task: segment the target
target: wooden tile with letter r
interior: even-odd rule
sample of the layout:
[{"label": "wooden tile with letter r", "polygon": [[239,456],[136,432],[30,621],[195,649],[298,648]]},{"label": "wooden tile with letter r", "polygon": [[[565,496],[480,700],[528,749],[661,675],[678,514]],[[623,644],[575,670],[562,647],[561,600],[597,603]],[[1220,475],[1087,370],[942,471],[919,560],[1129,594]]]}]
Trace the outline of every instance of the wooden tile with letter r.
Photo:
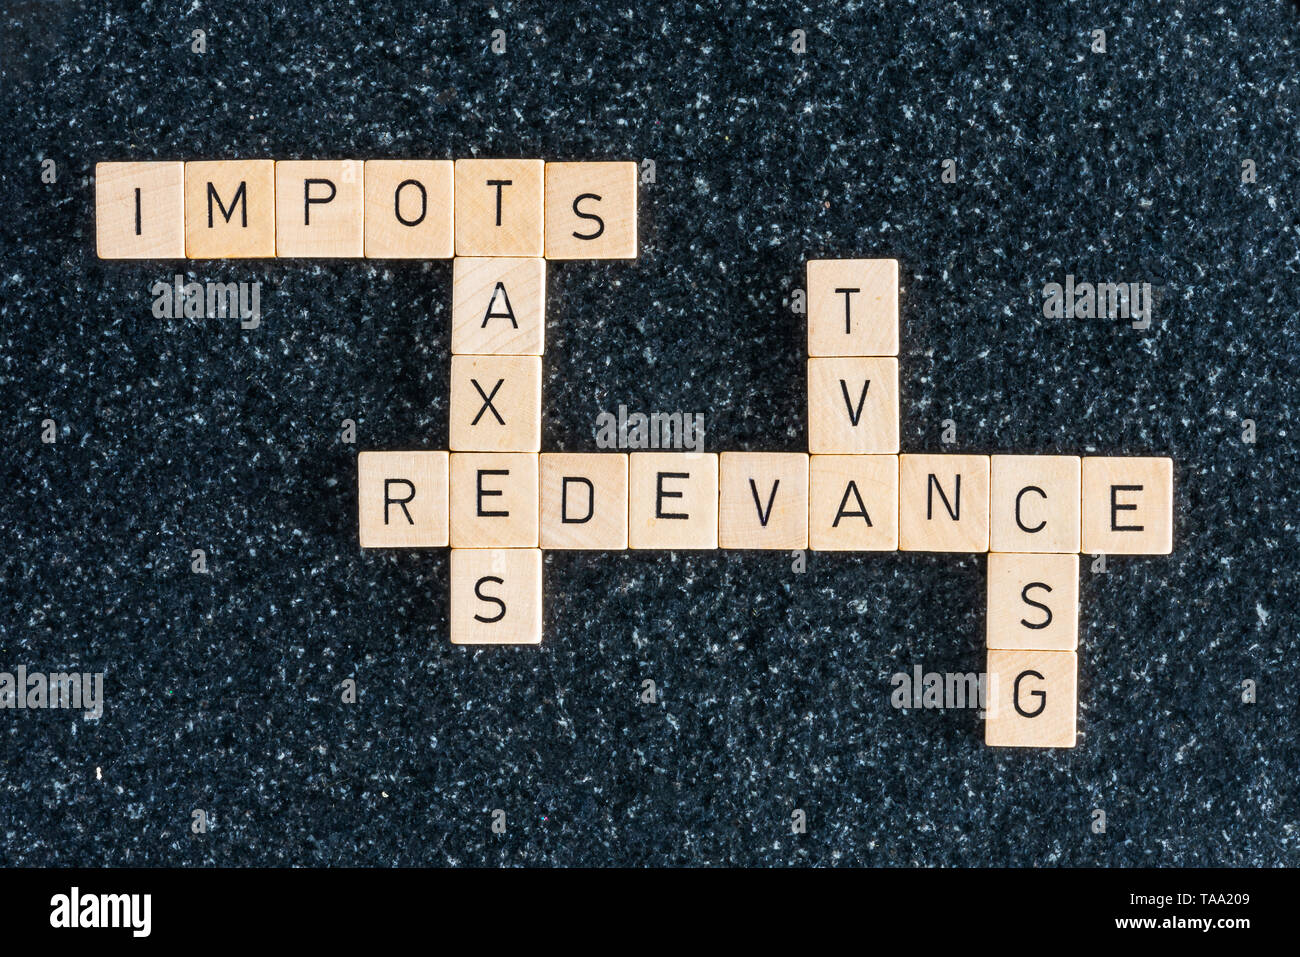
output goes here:
[{"label": "wooden tile with letter r", "polygon": [[1056,747],[1070,748],[1076,745],[1077,685],[1077,656],[1075,652],[989,650],[986,671],[988,685],[985,730],[985,742],[990,746],[1029,747],[1043,748]]},{"label": "wooden tile with letter r", "polygon": [[730,549],[804,549],[808,547],[808,487],[809,457],[806,453],[722,452],[719,458],[719,508],[718,531],[720,547]]},{"label": "wooden tile with letter r", "polygon": [[448,545],[448,453],[444,451],[363,451],[358,454],[358,506],[361,548],[400,547],[439,547]]},{"label": "wooden tile with letter r", "polygon": [[448,160],[366,160],[364,166],[364,214],[365,256],[372,258],[408,258],[435,259],[450,258],[454,252],[454,210],[453,163]]},{"label": "wooden tile with letter r", "polygon": [[538,455],[534,453],[492,452],[452,452],[449,464],[449,535],[451,548],[536,548],[538,544]]},{"label": "wooden tile with letter r", "polygon": [[596,549],[619,550],[628,548],[628,457],[626,453],[602,452],[598,453],[544,453],[539,456],[540,482],[540,544],[543,549]]},{"label": "wooden tile with letter r", "polygon": [[545,260],[535,258],[490,257],[456,257],[453,266],[452,320],[451,347],[454,354],[539,356],[543,353],[546,297]]},{"label": "wooden tile with letter r", "polygon": [[810,356],[896,356],[899,350],[898,287],[898,262],[894,259],[845,259],[841,260],[811,260],[807,262],[808,352]]},{"label": "wooden tile with letter r", "polygon": [[1173,472],[1171,459],[1160,457],[1084,457],[1082,466],[1082,550],[1089,554],[1123,554],[1166,555],[1172,551]]},{"label": "wooden tile with letter r", "polygon": [[990,461],[987,455],[929,454],[904,454],[899,456],[899,529],[901,550],[940,552],[987,552],[989,544],[989,487]]},{"label": "wooden tile with letter r", "polygon": [[1078,553],[1080,541],[1080,458],[1073,456],[1045,455],[992,455],[991,460],[990,498],[990,550],[1002,552]]},{"label": "wooden tile with letter r", "polygon": [[185,167],[185,238],[187,256],[196,259],[233,258],[272,258],[276,256],[275,162],[271,160],[186,162]]},{"label": "wooden tile with letter r", "polygon": [[889,357],[839,357],[808,359],[808,424],[810,453],[817,454],[897,454],[899,447],[899,400],[897,359]]},{"label": "wooden tile with letter r", "polygon": [[456,255],[473,257],[496,256],[540,258],[544,255],[544,162],[539,159],[460,159],[455,161],[455,239]]},{"label": "wooden tile with letter r", "polygon": [[277,257],[345,258],[362,256],[364,252],[364,163],[356,160],[276,161],[276,235]]},{"label": "wooden tile with letter r", "polygon": [[892,455],[813,455],[810,464],[810,485],[809,534],[811,548],[815,550],[860,551],[894,551],[898,549],[899,457]]},{"label": "wooden tile with letter r", "polygon": [[180,162],[102,162],[95,165],[95,210],[97,255],[102,259],[179,259],[185,257],[185,207],[184,164]]},{"label": "wooden tile with letter r", "polygon": [[536,548],[452,548],[450,559],[450,639],[453,644],[539,644],[542,636],[542,554]]},{"label": "wooden tile with letter r", "polygon": [[1077,647],[1079,611],[1079,554],[1016,554],[992,552],[988,555],[987,578],[987,647],[996,650],[1037,650],[1074,651]]},{"label": "wooden tile with letter r", "polygon": [[552,162],[545,165],[545,251],[547,259],[634,259],[637,255],[637,164],[633,162]]},{"label": "wooden tile with letter r", "polygon": [[634,452],[629,455],[629,546],[634,549],[716,549],[718,545],[718,455],[713,453],[677,452]]},{"label": "wooden tile with letter r", "polygon": [[450,447],[452,451],[521,451],[537,453],[540,448],[541,416],[541,359],[535,356],[472,356],[452,355],[451,362],[450,406]]}]

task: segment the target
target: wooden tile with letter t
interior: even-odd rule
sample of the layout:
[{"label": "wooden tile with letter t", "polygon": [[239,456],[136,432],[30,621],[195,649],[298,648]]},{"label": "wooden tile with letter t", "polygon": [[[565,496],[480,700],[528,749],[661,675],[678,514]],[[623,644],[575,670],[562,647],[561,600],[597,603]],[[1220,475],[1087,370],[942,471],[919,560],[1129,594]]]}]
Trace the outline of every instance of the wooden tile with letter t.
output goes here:
[{"label": "wooden tile with letter t", "polygon": [[364,253],[364,163],[353,160],[276,161],[276,235],[277,257],[360,258]]},{"label": "wooden tile with letter t", "polygon": [[843,260],[809,260],[807,265],[808,325],[808,352],[810,356],[897,356],[899,349],[898,311],[898,261],[893,259],[847,259]]},{"label": "wooden tile with letter t", "polygon": [[1082,550],[1089,554],[1133,554],[1156,555],[1170,554],[1172,546],[1173,475],[1171,459],[1159,457],[1084,457],[1082,464]]},{"label": "wooden tile with letter t", "polygon": [[1079,556],[1075,554],[1016,554],[992,552],[988,555],[987,577],[987,647],[996,650],[1039,650],[1072,651],[1077,649],[1079,592]]},{"label": "wooden tile with letter t", "polygon": [[899,529],[901,550],[939,552],[987,552],[989,544],[989,485],[990,461],[988,455],[919,454],[899,455]]},{"label": "wooden tile with letter t", "polygon": [[603,452],[599,453],[546,453],[539,456],[540,488],[540,544],[543,549],[597,549],[620,550],[628,548],[628,457],[626,453]]},{"label": "wooden tile with letter t", "polygon": [[180,162],[102,162],[95,165],[95,204],[97,255],[102,259],[177,259],[185,257],[185,213],[184,164]]},{"label": "wooden tile with letter t", "polygon": [[460,159],[455,162],[455,244],[457,256],[500,256],[541,258],[544,252],[544,162],[539,159]]},{"label": "wooden tile with letter t", "polygon": [[538,454],[531,453],[452,452],[449,464],[449,535],[451,548],[536,548],[538,544]]},{"label": "wooden tile with letter t", "polygon": [[1078,553],[1080,540],[1080,458],[1073,456],[1039,455],[992,455],[991,460],[990,501],[990,549],[996,552]]},{"label": "wooden tile with letter t", "polygon": [[719,459],[719,511],[718,526],[719,546],[729,549],[807,549],[808,543],[809,455],[802,453],[770,453],[722,452]]},{"label": "wooden tile with letter t", "polygon": [[807,361],[809,450],[814,454],[897,454],[899,447],[899,400],[897,359],[885,357],[843,357],[839,358],[812,358]]},{"label": "wooden tile with letter t", "polygon": [[451,361],[450,407],[450,448],[454,451],[507,451],[538,452],[540,447],[541,415],[541,358],[536,356],[471,356],[453,355]]},{"label": "wooden tile with letter t", "polygon": [[185,232],[187,257],[197,259],[226,258],[272,258],[276,255],[275,232],[275,163],[271,160],[249,160],[245,161],[201,161],[185,163]]},{"label": "wooden tile with letter t", "polygon": [[629,546],[634,549],[714,549],[718,547],[718,455],[713,453],[675,452],[634,452],[629,455]]},{"label": "wooden tile with letter t", "polygon": [[542,632],[542,553],[534,548],[452,548],[450,560],[450,640],[454,644],[539,644]]},{"label": "wooden tile with letter t", "polygon": [[454,252],[453,163],[447,160],[367,160],[364,165],[364,236],[365,256],[372,258],[410,258],[431,259],[450,258]]},{"label": "wooden tile with letter t", "polygon": [[637,255],[637,164],[633,162],[554,162],[546,164],[545,201],[545,253],[547,259],[634,259]]},{"label": "wooden tile with letter t", "polygon": [[448,545],[448,453],[444,451],[363,451],[358,454],[358,506],[361,548],[404,547],[440,547]]},{"label": "wooden tile with letter t", "polygon": [[1055,747],[1071,748],[1076,744],[1077,680],[1077,656],[1075,652],[989,650],[987,658],[987,698],[985,714],[985,743],[990,746],[1050,748]]},{"label": "wooden tile with letter t", "polygon": [[451,348],[454,354],[541,356],[544,345],[544,317],[546,297],[545,260],[536,258],[491,257],[456,257],[453,266],[452,318]]}]

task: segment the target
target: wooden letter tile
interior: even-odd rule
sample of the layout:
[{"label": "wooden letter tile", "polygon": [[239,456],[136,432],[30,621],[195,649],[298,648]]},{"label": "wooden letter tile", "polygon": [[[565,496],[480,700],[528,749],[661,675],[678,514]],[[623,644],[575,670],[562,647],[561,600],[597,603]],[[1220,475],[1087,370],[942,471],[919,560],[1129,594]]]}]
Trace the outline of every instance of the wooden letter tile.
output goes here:
[{"label": "wooden letter tile", "polygon": [[563,162],[546,164],[545,203],[545,245],[547,259],[632,259],[637,257],[637,164],[633,162]]},{"label": "wooden letter tile", "polygon": [[367,160],[364,165],[364,230],[365,256],[372,258],[406,258],[435,259],[450,258],[454,251],[453,162],[443,160]]},{"label": "wooden letter tile", "polygon": [[899,457],[891,455],[812,455],[810,467],[809,535],[811,548],[815,550],[848,550],[894,551],[898,549]]},{"label": "wooden letter tile", "polygon": [[535,356],[469,356],[453,355],[451,361],[450,414],[450,448],[454,451],[519,451],[537,453],[540,448],[541,414],[541,359]]},{"label": "wooden letter tile", "polygon": [[545,260],[534,258],[489,257],[479,258],[457,257],[453,266],[452,321],[451,347],[454,354],[539,356],[543,353],[546,288],[545,279]]},{"label": "wooden letter tile", "polygon": [[453,644],[540,644],[542,631],[542,559],[540,550],[532,548],[466,548],[452,550],[450,558],[450,639]]},{"label": "wooden letter tile", "polygon": [[275,162],[271,160],[248,160],[244,161],[206,161],[185,163],[185,242],[187,256],[196,259],[235,258],[273,258],[276,254]]},{"label": "wooden letter tile", "polygon": [[893,259],[849,259],[845,260],[811,260],[807,262],[808,342],[810,356],[897,356],[899,348],[898,312],[898,261]]},{"label": "wooden letter tile", "polygon": [[990,514],[991,550],[1003,552],[1031,552],[1078,553],[1080,541],[1080,459],[1074,456],[994,455],[991,459]]},{"label": "wooden letter tile", "polygon": [[358,454],[358,501],[360,544],[362,548],[400,547],[441,547],[448,545],[448,453],[444,451],[422,451],[396,452],[363,451]]},{"label": "wooden letter tile", "polygon": [[364,163],[352,160],[330,161],[276,161],[276,244],[278,257],[312,257],[327,258],[360,257],[364,254]]},{"label": "wooden letter tile", "polygon": [[629,455],[629,546],[634,549],[714,549],[718,547],[718,456],[713,453],[669,452],[638,452]]},{"label": "wooden letter tile", "polygon": [[998,650],[1032,650],[1073,651],[1077,648],[1078,625],[1078,554],[1012,554],[995,552],[988,555],[987,607],[987,648]]},{"label": "wooden letter tile", "polygon": [[899,412],[898,367],[896,358],[847,357],[843,358],[813,358],[808,360],[809,448],[812,453],[861,454],[897,454],[899,447]]},{"label": "wooden letter tile", "polygon": [[809,455],[802,453],[761,453],[725,452],[719,456],[719,508],[718,533],[720,547],[732,549],[804,549],[808,547]]},{"label": "wooden letter tile", "polygon": [[1170,554],[1172,547],[1173,473],[1171,459],[1156,457],[1084,457],[1082,464],[1082,550],[1089,554],[1134,554],[1157,555]]},{"label": "wooden letter tile", "polygon": [[184,164],[180,162],[102,162],[95,165],[95,192],[97,252],[100,259],[176,259],[185,257],[185,229]]},{"label": "wooden letter tile", "polygon": [[538,544],[538,455],[530,453],[473,453],[455,452],[450,455],[450,543],[453,548],[536,548]]},{"label": "wooden letter tile", "polygon": [[941,552],[987,552],[989,544],[989,455],[905,454],[900,456],[899,503],[900,546],[903,550]]},{"label": "wooden letter tile", "polygon": [[457,256],[500,256],[541,258],[544,252],[544,161],[529,159],[463,159],[455,161],[455,243]]},{"label": "wooden letter tile", "polygon": [[990,650],[987,657],[988,698],[986,711],[985,742],[990,746],[1031,747],[1074,747],[1076,742],[1077,680],[1077,657],[1075,652]]},{"label": "wooden letter tile", "polygon": [[628,456],[624,453],[548,453],[540,455],[541,512],[540,517],[540,544],[543,549],[597,549],[620,550],[628,548]]}]

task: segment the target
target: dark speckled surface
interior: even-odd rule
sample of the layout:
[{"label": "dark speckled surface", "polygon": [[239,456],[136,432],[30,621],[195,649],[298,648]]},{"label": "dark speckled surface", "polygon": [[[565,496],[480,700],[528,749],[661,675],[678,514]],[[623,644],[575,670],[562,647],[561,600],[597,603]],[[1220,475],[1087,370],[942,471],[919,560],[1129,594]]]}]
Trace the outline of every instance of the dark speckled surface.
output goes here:
[{"label": "dark speckled surface", "polygon": [[[600,13],[472,3],[438,15],[401,5],[9,3],[3,4],[3,227],[0,231],[0,669],[105,671],[107,707],[97,722],[65,712],[0,711],[0,862],[27,864],[1298,864],[1296,555],[1297,233],[1298,17],[1294,4],[1045,4],[1034,14],[952,3],[748,7],[723,22],[691,5],[610,6]],[[959,451],[1155,452],[1176,458],[1176,554],[1112,562],[1107,575],[1082,575],[1079,748],[1042,753],[987,750],[975,712],[894,711],[888,676],[901,670],[976,671],[983,665],[983,557],[812,554],[802,576],[783,553],[547,554],[544,646],[470,651],[446,643],[446,551],[361,553],[355,541],[355,450],[447,446],[450,263],[282,262],[203,263],[190,278],[263,282],[263,324],[153,318],[149,288],[171,264],[98,262],[94,254],[92,164],[126,158],[494,156],[655,159],[658,182],[642,188],[642,256],[636,263],[551,265],[543,448],[589,450],[596,413],[618,407],[705,412],[709,449],[806,449],[803,318],[787,308],[807,257],[887,254],[902,261],[902,448],[939,451],[942,419],[956,421]],[[1148,281],[1164,288],[1150,331],[1117,321],[1044,319],[1039,290],[1068,273],[1094,281]],[[190,574],[190,549],[207,549],[211,574]],[[193,808],[212,815],[209,834],[189,833]],[[637,703],[642,679],[658,682],[659,704]],[[207,54],[189,53],[190,30],[208,30]],[[358,446],[338,441],[343,418],[358,422]],[[339,703],[345,677],[359,682],[359,704]],[[489,832],[491,809],[507,810],[508,834]],[[808,834],[789,834],[794,807],[808,812]],[[1091,29],[1106,28],[1108,53],[1090,53]],[[940,182],[942,158],[957,158],[958,183]],[[40,443],[42,419],[58,421],[58,444]],[[789,51],[791,29],[807,30],[808,53]],[[57,161],[58,183],[40,183],[42,158]],[[1241,419],[1257,421],[1258,443],[1241,443]],[[487,48],[494,28],[507,31],[505,56]],[[1242,159],[1255,160],[1259,182],[1241,184]],[[1106,810],[1107,833],[1091,833],[1091,809]],[[1258,682],[1258,703],[1240,702],[1245,678]]]}]

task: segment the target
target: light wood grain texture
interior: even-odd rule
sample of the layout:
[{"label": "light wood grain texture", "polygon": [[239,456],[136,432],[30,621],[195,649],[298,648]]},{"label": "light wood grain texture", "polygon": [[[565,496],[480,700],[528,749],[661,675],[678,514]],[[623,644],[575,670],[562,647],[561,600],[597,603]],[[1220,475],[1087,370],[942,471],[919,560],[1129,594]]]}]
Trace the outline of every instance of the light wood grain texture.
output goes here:
[{"label": "light wood grain texture", "polygon": [[811,549],[818,550],[860,551],[893,551],[899,548],[898,522],[899,486],[898,455],[812,455],[810,462],[809,538]]},{"label": "light wood grain texture", "polygon": [[718,456],[713,453],[676,452],[638,452],[629,454],[629,546],[634,549],[713,549],[718,547]]},{"label": "light wood grain texture", "polygon": [[364,165],[364,234],[365,256],[372,258],[404,258],[437,259],[450,258],[454,252],[454,171],[452,162],[444,160],[367,160]]},{"label": "light wood grain texture", "polygon": [[276,161],[276,237],[277,257],[345,258],[362,256],[364,252],[364,163],[354,160]]},{"label": "light wood grain texture", "polygon": [[544,252],[544,162],[539,159],[462,159],[455,162],[455,218],[456,256],[499,256],[541,258]]},{"label": "light wood grain texture", "polygon": [[949,552],[987,552],[989,544],[989,455],[904,454],[900,456],[899,509],[900,549],[912,551]]},{"label": "light wood grain texture", "polygon": [[512,451],[537,452],[540,448],[541,416],[541,359],[535,356],[471,356],[453,355],[451,361],[450,407],[450,448],[454,451]]},{"label": "light wood grain texture", "polygon": [[1046,748],[1053,747],[1074,748],[1076,741],[1077,686],[1077,656],[1074,652],[990,650],[987,657],[987,670],[989,686],[985,728],[985,741],[988,746]]},{"label": "light wood grain texture", "polygon": [[540,518],[540,544],[543,549],[595,549],[620,550],[628,548],[628,455],[623,453],[545,453],[540,456],[541,511]]},{"label": "light wood grain texture", "polygon": [[899,415],[898,364],[895,358],[865,357],[813,358],[808,360],[809,448],[813,454],[896,454],[899,449]]},{"label": "light wood grain texture", "polygon": [[1160,457],[1084,457],[1082,463],[1082,550],[1089,554],[1133,554],[1156,555],[1170,554],[1172,547],[1173,475],[1172,459]]},{"label": "light wood grain texture", "polygon": [[185,223],[184,166],[183,162],[102,162],[95,165],[96,252],[101,259],[179,259],[185,257]]},{"label": "light wood grain texture", "polygon": [[275,163],[271,160],[185,162],[185,240],[187,257],[195,259],[240,258],[271,258],[276,255],[275,234]]},{"label": "light wood grain texture", "polygon": [[546,164],[545,205],[546,258],[551,259],[632,259],[637,257],[637,167],[635,162],[557,162]]},{"label": "light wood grain texture", "polygon": [[532,453],[454,452],[450,456],[450,545],[454,548],[535,548],[538,544],[538,456]]},{"label": "light wood grain texture", "polygon": [[899,349],[898,289],[898,262],[894,259],[846,259],[842,260],[811,260],[807,262],[808,351],[810,356],[897,356]]},{"label": "light wood grain texture", "polygon": [[1078,588],[1079,554],[1014,554],[991,552],[988,557],[987,602],[987,648],[1001,650],[1038,650],[1073,651],[1077,648],[1079,597]]},{"label": "light wood grain texture", "polygon": [[542,636],[542,556],[539,550],[532,548],[461,548],[450,552],[450,598],[449,611],[450,639],[453,644],[469,645],[486,644],[539,644]]},{"label": "light wood grain texture", "polygon": [[358,454],[358,503],[360,542],[362,548],[409,547],[439,547],[448,545],[448,453],[444,451],[363,451]]},{"label": "light wood grain texture", "polygon": [[993,551],[1018,552],[1078,553],[1080,544],[1080,517],[1081,471],[1080,459],[1074,456],[1034,455],[993,455],[991,459],[990,504],[990,546]]},{"label": "light wood grain texture", "polygon": [[719,546],[730,549],[804,549],[808,547],[809,456],[803,453],[725,452],[719,455],[719,513],[718,526]]},{"label": "light wood grain texture", "polygon": [[490,257],[456,257],[453,267],[451,352],[458,354],[542,356],[544,347],[546,284],[545,260],[535,258]]}]

